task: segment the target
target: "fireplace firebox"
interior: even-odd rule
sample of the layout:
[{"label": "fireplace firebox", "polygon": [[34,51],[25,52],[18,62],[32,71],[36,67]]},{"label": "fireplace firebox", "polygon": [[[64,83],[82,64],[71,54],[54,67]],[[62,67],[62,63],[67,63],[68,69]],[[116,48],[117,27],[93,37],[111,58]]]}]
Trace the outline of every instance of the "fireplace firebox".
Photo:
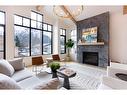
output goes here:
[{"label": "fireplace firebox", "polygon": [[98,66],[98,52],[83,52],[83,62],[84,64],[88,64]]}]

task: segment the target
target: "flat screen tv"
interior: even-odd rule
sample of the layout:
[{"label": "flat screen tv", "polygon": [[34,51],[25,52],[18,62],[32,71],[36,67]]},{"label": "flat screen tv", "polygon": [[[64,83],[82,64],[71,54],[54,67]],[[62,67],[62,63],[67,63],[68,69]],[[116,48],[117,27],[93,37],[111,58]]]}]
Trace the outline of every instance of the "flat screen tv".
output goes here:
[{"label": "flat screen tv", "polygon": [[97,42],[97,27],[91,27],[93,28],[88,28],[83,30],[82,35],[82,41],[86,43],[93,43]]}]

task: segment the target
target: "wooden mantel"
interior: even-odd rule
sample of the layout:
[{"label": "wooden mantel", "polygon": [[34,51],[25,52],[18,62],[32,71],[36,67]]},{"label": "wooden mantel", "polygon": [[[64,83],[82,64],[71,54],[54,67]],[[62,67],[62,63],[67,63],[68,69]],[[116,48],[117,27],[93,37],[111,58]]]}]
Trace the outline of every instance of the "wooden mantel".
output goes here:
[{"label": "wooden mantel", "polygon": [[86,46],[91,45],[104,45],[104,42],[100,42],[90,43],[86,43],[80,42],[82,43],[78,43],[78,45],[88,45]]}]

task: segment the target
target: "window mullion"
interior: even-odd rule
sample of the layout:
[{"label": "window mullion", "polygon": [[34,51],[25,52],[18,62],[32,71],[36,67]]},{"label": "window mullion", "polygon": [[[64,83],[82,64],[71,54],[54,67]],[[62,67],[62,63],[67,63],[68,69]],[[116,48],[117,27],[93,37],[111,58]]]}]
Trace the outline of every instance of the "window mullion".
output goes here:
[{"label": "window mullion", "polygon": [[[42,28],[42,39],[41,39],[42,40],[42,43],[41,44],[42,44],[42,55],[43,55],[43,35],[45,34],[43,33],[43,28]],[[42,24],[43,25],[43,24]],[[43,27],[43,26],[42,27]]]},{"label": "window mullion", "polygon": [[29,38],[29,53],[31,57],[31,28],[32,30],[31,25],[31,18],[30,20],[30,25]]},{"label": "window mullion", "polygon": [[6,25],[5,27],[6,23],[5,17],[6,19],[5,15],[6,17],[6,15],[4,11],[0,11],[0,13],[2,13],[4,17],[3,18],[2,20],[1,18],[1,22],[0,27],[4,28],[2,30],[2,34],[4,34],[0,36],[4,36],[0,38],[3,39],[0,41],[3,41],[1,45],[3,48],[0,53],[3,53],[1,57],[0,55],[1,60],[2,58],[5,59],[6,57],[6,35],[5,37],[6,31]]}]

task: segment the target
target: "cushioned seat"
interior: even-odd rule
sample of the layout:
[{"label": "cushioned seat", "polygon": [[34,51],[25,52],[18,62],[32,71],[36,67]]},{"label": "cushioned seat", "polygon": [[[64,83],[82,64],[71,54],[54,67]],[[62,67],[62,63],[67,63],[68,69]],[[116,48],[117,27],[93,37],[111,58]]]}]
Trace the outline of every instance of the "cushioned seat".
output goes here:
[{"label": "cushioned seat", "polygon": [[25,69],[17,71],[16,71],[11,78],[15,80],[17,82],[18,82],[25,79],[30,77],[34,75],[33,74],[27,70]]},{"label": "cushioned seat", "polygon": [[[1,60],[0,64],[1,63],[0,67],[1,69],[0,73],[4,73],[2,74],[0,74],[0,89],[36,89],[40,90],[51,89],[57,89],[59,84],[59,79],[55,78],[57,79],[45,80],[43,81],[47,81],[45,83],[41,80],[35,76],[29,71],[25,69],[24,70],[24,66],[22,60],[23,59],[14,59],[16,60],[12,60],[10,61],[11,65],[5,60]],[[10,69],[11,68],[13,69]],[[9,71],[6,71],[7,70]]]},{"label": "cushioned seat", "polygon": [[43,82],[38,78],[36,76],[32,76],[32,77],[26,79],[19,82],[18,81],[18,85],[23,89],[25,88],[26,89],[31,89],[42,90],[46,90],[57,89],[59,84],[59,79],[56,78],[48,80],[44,82]]},{"label": "cushioned seat", "polygon": [[103,76],[102,79],[101,84],[98,89],[110,89],[119,90],[123,90],[127,89],[127,82],[119,79],[106,76]]},{"label": "cushioned seat", "polygon": [[34,76],[27,78],[17,83],[19,84],[21,88],[30,89],[31,89],[36,85],[42,82],[41,81],[41,80],[35,76]]}]

